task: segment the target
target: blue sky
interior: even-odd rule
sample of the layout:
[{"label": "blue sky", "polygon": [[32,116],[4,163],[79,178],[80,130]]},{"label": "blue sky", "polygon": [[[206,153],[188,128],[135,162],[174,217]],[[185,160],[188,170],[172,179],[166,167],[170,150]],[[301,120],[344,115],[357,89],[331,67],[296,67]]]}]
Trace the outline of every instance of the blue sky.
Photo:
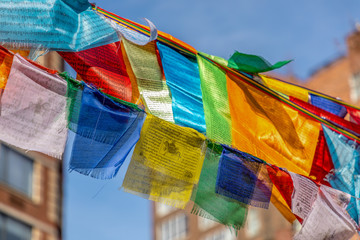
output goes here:
[{"label": "blue sky", "polygon": [[[295,59],[279,72],[283,73],[292,73],[302,79],[306,79],[311,72],[330,60],[346,53],[345,37],[355,29],[355,22],[360,22],[360,0],[337,1],[333,0],[274,1],[266,0],[229,0],[217,1],[211,0],[203,1],[187,0],[177,1],[171,0],[163,1],[127,0],[117,1],[103,0],[96,3],[101,7],[120,16],[139,22],[144,23],[143,18],[147,18],[153,22],[159,30],[166,32],[193,46],[200,51],[226,58],[230,57],[235,50],[245,53],[261,55],[272,63],[282,60]],[[147,240],[152,238],[151,225],[151,214],[150,201],[138,197],[119,190],[129,162],[128,158],[115,180],[98,180],[83,176],[75,172],[69,173],[65,170],[64,215],[64,240],[95,239],[113,240],[128,239],[134,239]]]}]

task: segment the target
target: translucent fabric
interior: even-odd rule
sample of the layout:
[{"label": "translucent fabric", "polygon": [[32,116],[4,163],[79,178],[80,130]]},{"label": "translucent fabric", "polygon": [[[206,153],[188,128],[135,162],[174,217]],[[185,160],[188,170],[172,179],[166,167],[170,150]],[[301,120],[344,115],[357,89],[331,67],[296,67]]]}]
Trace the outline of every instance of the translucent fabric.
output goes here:
[{"label": "translucent fabric", "polygon": [[0,2],[0,8],[2,11],[0,17],[0,43],[6,47],[28,49],[41,47],[42,48],[63,51],[78,51],[103,45],[118,41],[118,37],[114,29],[107,23],[105,19],[92,10],[88,1],[50,0],[27,1],[19,0],[5,0]]},{"label": "translucent fabric", "polygon": [[352,237],[357,235],[357,226],[352,220],[348,214],[339,206],[334,201],[326,192],[320,190],[315,201],[312,206],[310,213],[304,222],[301,231],[294,236],[294,240],[313,239],[330,239],[334,240],[353,239]]},{"label": "translucent fabric", "polygon": [[[289,222],[293,222],[296,218],[294,214],[291,211],[292,203],[291,199],[294,188],[292,180],[290,175],[288,172],[281,169],[276,166],[272,165],[273,166],[267,165],[268,174],[273,184],[273,189],[271,199],[271,201],[281,213]],[[302,219],[297,219],[300,221]]]},{"label": "translucent fabric", "polygon": [[310,94],[310,98],[311,104],[322,109],[327,111],[340,117],[343,118],[345,117],[347,113],[347,109],[343,106],[325,98],[318,96],[314,94]]},{"label": "translucent fabric", "polygon": [[106,96],[94,88],[89,87],[85,84],[79,85],[71,79],[68,83],[69,87],[68,94],[69,102],[68,106],[69,112],[69,129],[76,133],[72,148],[69,168],[82,174],[101,179],[108,179],[115,176],[129,153],[140,137],[140,131],[146,115],[143,111],[121,103]]},{"label": "translucent fabric", "polygon": [[329,149],[326,143],[325,136],[323,130],[321,130],[319,134],[319,137],[316,149],[310,174],[310,178],[314,180],[323,184],[328,185],[327,179],[327,175],[334,169],[334,167],[330,153]]},{"label": "translucent fabric", "polygon": [[291,62],[291,60],[278,62],[272,65],[266,60],[263,57],[254,55],[246,54],[235,51],[235,52],[230,58],[228,63],[228,67],[241,71],[251,73],[256,73],[265,72],[280,68],[281,67]]},{"label": "translucent fabric", "polygon": [[120,48],[120,42],[117,42],[77,52],[58,52],[80,76],[82,80],[89,84],[92,84],[103,91],[103,92],[111,95],[117,98],[130,102],[133,100],[132,95],[132,85],[126,69],[126,66],[124,62],[122,52]]},{"label": "translucent fabric", "polygon": [[226,77],[225,72],[216,66],[201,55],[197,55],[197,59],[199,66],[200,75],[201,83],[201,89],[203,97],[203,101],[205,117],[206,127],[206,134],[208,138],[213,139],[221,143],[228,145],[232,145],[231,118],[229,106],[228,93],[226,82]]},{"label": "translucent fabric", "polygon": [[233,140],[232,144],[241,151],[246,152],[267,162],[287,169],[293,172],[305,175],[309,175],[312,164],[320,129],[320,123],[310,118],[289,106],[238,77],[228,72],[227,79],[230,109],[232,120],[232,134]]},{"label": "translucent fabric", "polygon": [[136,45],[124,39],[123,40],[124,48],[134,74],[137,80],[137,84],[143,101],[150,113],[167,121],[174,122],[172,107],[172,102],[169,88],[163,78],[162,73],[156,53],[156,46],[155,42],[151,42],[143,46]]},{"label": "translucent fabric", "polygon": [[206,149],[205,136],[190,128],[181,127],[163,120],[152,115],[148,115],[144,123],[141,133],[140,139],[135,148],[130,165],[124,180],[123,186],[125,190],[147,198],[180,208],[184,208],[190,198],[193,186],[198,183]]},{"label": "translucent fabric", "polygon": [[302,87],[283,81],[264,75],[259,74],[261,75],[259,75],[266,86],[275,91],[280,92],[288,96],[292,96],[302,100],[303,101],[308,102],[309,97],[309,93],[308,90]]},{"label": "translucent fabric", "polygon": [[0,46],[0,97],[2,91],[5,87],[9,76],[12,63],[13,59],[13,54],[12,54],[6,49]]},{"label": "translucent fabric", "polygon": [[195,203],[191,212],[199,216],[213,220],[237,230],[244,226],[247,215],[247,205],[241,203],[233,199],[218,195],[215,191],[216,187],[216,181],[218,173],[220,157],[223,149],[221,145],[209,142],[199,182],[193,193],[192,199]]},{"label": "translucent fabric", "polygon": [[[238,77],[228,72],[227,77],[227,86],[229,97],[229,102],[232,121],[232,145],[241,151],[246,152],[267,162],[287,169],[290,171],[302,174],[308,176],[311,170],[320,128],[320,124],[314,120],[309,118],[265,92]],[[271,201],[289,221],[293,221],[295,218],[286,204],[277,187],[274,186]]]},{"label": "translucent fabric", "polygon": [[184,55],[165,45],[157,41],[157,46],[159,50],[166,79],[166,84],[168,85],[171,92],[172,100],[172,106],[175,123],[187,127],[193,128],[200,132],[205,133],[206,129],[205,123],[204,110],[202,99],[202,94],[200,86],[200,80],[198,64],[195,58]]},{"label": "translucent fabric", "polygon": [[232,149],[226,146],[223,146],[224,149],[220,159],[216,185],[216,191],[217,193],[236,200],[245,204],[251,205],[256,207],[267,208],[269,207],[270,199],[272,191],[272,183],[269,177],[266,166],[263,161],[249,154]]},{"label": "translucent fabric", "polygon": [[292,97],[290,97],[290,100],[300,106],[311,112],[332,123],[341,128],[356,134],[359,135],[360,133],[360,127],[359,125],[352,122],[346,120],[332,113],[315,106]]},{"label": "translucent fabric", "polygon": [[350,107],[347,106],[346,109],[347,107],[347,112],[349,113],[350,117],[350,121],[357,124],[360,124],[360,110]]},{"label": "translucent fabric", "polygon": [[15,55],[13,61],[7,84],[1,99],[0,130],[0,140],[20,148],[32,151],[38,151],[56,158],[61,158],[64,149],[66,138],[66,81],[56,75],[53,75],[33,65],[19,55]]},{"label": "translucent fabric", "polygon": [[[360,182],[356,179],[360,177],[360,171],[359,167],[360,161],[360,148],[359,144],[352,140],[342,135],[337,133],[329,128],[323,125],[323,129],[328,147],[329,147],[330,152],[334,166],[334,172],[332,176],[330,176],[329,182],[333,188],[337,189],[350,194],[355,197],[360,198],[359,192],[356,189],[360,187],[358,184]],[[349,213],[354,220],[359,223],[359,218],[360,210],[357,203],[353,197],[348,208]]]}]

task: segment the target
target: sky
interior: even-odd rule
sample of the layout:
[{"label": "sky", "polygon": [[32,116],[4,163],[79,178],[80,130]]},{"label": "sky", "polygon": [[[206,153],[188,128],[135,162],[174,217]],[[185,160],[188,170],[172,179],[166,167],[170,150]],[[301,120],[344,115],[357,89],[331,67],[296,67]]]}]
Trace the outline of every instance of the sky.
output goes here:
[{"label": "sky", "polygon": [[[103,0],[96,2],[98,6],[118,15],[140,23],[145,24],[143,17],[151,20],[159,30],[166,32],[191,45],[199,51],[218,56],[228,59],[235,51],[250,54],[260,55],[272,63],[283,60],[294,59],[291,63],[278,71],[283,74],[293,74],[301,80],[306,80],[314,71],[333,59],[346,54],[346,36],[355,30],[355,23],[360,21],[360,0],[315,0],[292,1],[286,0],[224,0],[220,1],[210,0],[205,1],[187,0],[178,1],[170,0],[163,1],[127,0],[117,1]],[[133,239],[146,240],[152,238],[150,201],[125,192],[119,189],[125,175],[129,160],[128,158],[117,176],[111,180],[98,180],[72,172],[66,171],[68,162],[64,161],[65,170],[64,209],[64,240],[94,239],[111,240]]]}]

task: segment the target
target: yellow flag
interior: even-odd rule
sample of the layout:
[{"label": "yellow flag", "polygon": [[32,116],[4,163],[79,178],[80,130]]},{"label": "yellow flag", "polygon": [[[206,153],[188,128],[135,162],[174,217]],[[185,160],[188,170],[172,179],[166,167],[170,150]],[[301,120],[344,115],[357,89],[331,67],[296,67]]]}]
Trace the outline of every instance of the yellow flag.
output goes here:
[{"label": "yellow flag", "polygon": [[[232,122],[232,144],[239,150],[253,155],[271,164],[288,169],[290,171],[307,176],[310,174],[311,167],[317,144],[319,133],[321,126],[318,122],[308,117],[273,97],[232,74],[228,72],[227,77],[227,84]],[[285,201],[276,187],[273,188],[271,201],[278,209],[283,214],[286,219],[292,222],[295,218]]]},{"label": "yellow flag", "polygon": [[162,72],[156,54],[156,46],[154,41],[142,46],[137,45],[125,39],[122,40],[125,51],[133,72],[136,78],[138,87],[144,104],[149,112],[154,115],[170,122],[174,122],[172,107],[172,101],[170,91],[166,83],[163,78]]},{"label": "yellow flag", "polygon": [[205,136],[190,128],[181,127],[163,120],[152,115],[148,115],[144,123],[139,140],[135,148],[129,168],[126,174],[123,186],[125,190],[152,200],[157,201],[180,208],[184,208],[191,196],[193,185],[198,183],[206,149]]},{"label": "yellow flag", "polygon": [[319,133],[321,127],[320,123],[310,118],[266,93],[245,82],[232,74],[227,74],[230,109],[232,120],[232,127],[233,145],[240,150],[253,155],[267,162],[287,169],[290,171],[307,176],[310,172],[317,144]]},{"label": "yellow flag", "polygon": [[261,79],[262,79],[266,86],[275,91],[285,94],[285,95],[295,97],[302,100],[306,102],[308,102],[309,98],[309,92],[305,88],[298,86],[285,82],[260,74]]}]

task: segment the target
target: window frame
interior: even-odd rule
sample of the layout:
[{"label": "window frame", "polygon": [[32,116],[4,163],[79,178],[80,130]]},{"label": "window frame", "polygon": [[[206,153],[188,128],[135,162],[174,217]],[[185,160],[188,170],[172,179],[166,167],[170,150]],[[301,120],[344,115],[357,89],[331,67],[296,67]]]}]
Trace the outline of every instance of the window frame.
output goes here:
[{"label": "window frame", "polygon": [[32,233],[33,227],[30,225],[20,220],[13,217],[0,212],[0,218],[2,219],[0,223],[3,223],[1,224],[0,225],[0,239],[4,239],[7,240],[6,237],[6,235],[8,231],[7,229],[8,229],[7,225],[9,220],[14,222],[18,224],[27,229],[29,234],[28,236],[29,238],[24,240],[31,240],[32,238]]},{"label": "window frame", "polygon": [[[34,159],[9,146],[5,144],[0,142],[0,166],[4,166],[3,171],[0,175],[0,184],[6,185],[8,187],[12,190],[15,191],[25,197],[29,199],[33,199],[33,187],[34,175],[33,177],[34,171]],[[8,152],[11,152],[21,157],[21,161],[27,161],[30,163],[31,167],[30,171],[31,181],[28,186],[27,186],[23,189],[20,188],[11,183],[9,175],[10,166],[9,165],[9,157],[6,156]],[[0,168],[1,172],[2,168]]]}]

